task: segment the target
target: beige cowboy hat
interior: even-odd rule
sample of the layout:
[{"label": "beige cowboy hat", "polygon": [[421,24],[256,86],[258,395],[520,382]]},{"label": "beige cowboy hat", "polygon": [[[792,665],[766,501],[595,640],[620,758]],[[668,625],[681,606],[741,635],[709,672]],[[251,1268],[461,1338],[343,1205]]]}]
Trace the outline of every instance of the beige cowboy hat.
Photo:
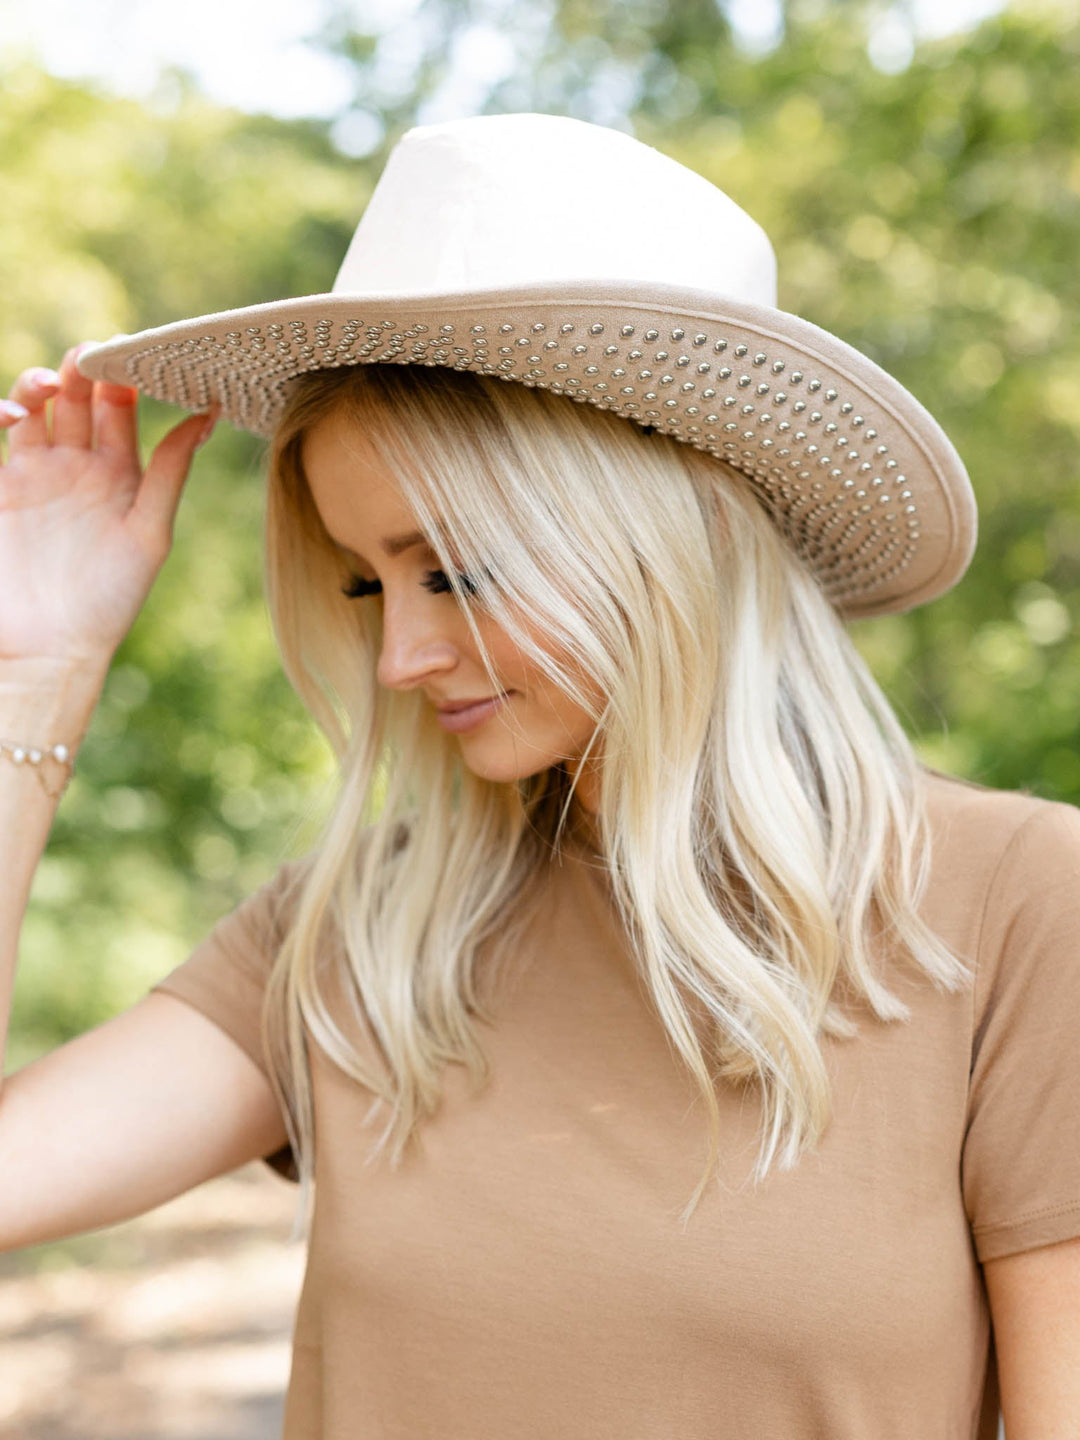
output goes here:
[{"label": "beige cowboy hat", "polygon": [[538,387],[598,406],[722,458],[743,473],[841,614],[849,618],[901,611],[933,599],[955,584],[971,561],[976,535],[976,505],[964,464],[938,423],[904,387],[856,348],[776,305],[776,258],[766,233],[732,198],[694,172],[622,132],[564,117],[529,113],[486,116],[412,128],[394,146],[329,292],[252,305],[115,337],[80,353],[79,371],[199,412],[217,402],[234,425],[269,437],[296,378],[311,370],[361,363],[442,365]]}]

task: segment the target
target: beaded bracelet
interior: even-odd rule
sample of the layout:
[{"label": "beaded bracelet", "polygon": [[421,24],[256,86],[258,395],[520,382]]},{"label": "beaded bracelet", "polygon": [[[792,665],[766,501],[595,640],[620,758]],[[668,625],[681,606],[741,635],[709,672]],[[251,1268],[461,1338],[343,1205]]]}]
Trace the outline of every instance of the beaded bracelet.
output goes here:
[{"label": "beaded bracelet", "polygon": [[[60,743],[44,748],[0,739],[0,758],[7,751],[15,764],[20,765],[29,762],[46,793],[52,798],[57,798],[64,792],[72,777],[73,763],[69,758],[68,746]],[[42,761],[50,758],[54,760],[64,767],[66,772],[65,777],[56,789],[51,788],[47,782],[42,767]]]}]

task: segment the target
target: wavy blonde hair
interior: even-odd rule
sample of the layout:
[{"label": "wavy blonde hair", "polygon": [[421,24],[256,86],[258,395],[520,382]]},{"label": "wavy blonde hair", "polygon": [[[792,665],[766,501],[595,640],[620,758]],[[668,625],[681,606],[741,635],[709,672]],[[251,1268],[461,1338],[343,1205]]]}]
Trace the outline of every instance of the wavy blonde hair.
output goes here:
[{"label": "wavy blonde hair", "polygon": [[[737,470],[681,441],[538,388],[446,368],[372,363],[310,374],[292,391],[270,447],[265,573],[271,617],[287,675],[336,754],[341,781],[317,842],[295,869],[291,911],[265,990],[263,1032],[300,1182],[297,1234],[309,1225],[315,1142],[308,1040],[387,1110],[374,1150],[398,1165],[412,1131],[437,1107],[443,1065],[460,1061],[476,1085],[490,1074],[474,1021],[487,1017],[482,979],[511,956],[545,860],[566,836],[575,780],[564,764],[507,784],[480,778],[463,766],[456,738],[440,730],[423,693],[378,686],[382,606],[344,597],[350,567],[328,537],[304,475],[301,444],[311,426],[343,409],[365,450],[397,484],[450,579],[495,690],[501,687],[474,620],[481,608],[593,719],[602,777],[593,839],[632,951],[672,1045],[699,1085],[710,1125],[707,1166],[680,1219],[688,1223],[720,1155],[716,1083],[757,1084],[764,1123],[754,1182],[818,1143],[830,1118],[829,1084],[819,1038],[859,1033],[833,1000],[838,985],[884,1020],[910,1020],[910,1011],[880,980],[882,941],[900,948],[939,989],[958,990],[972,975],[916,913],[929,874],[929,836],[913,748],[830,603]],[[373,1045],[357,1047],[340,1021],[361,1018]],[[595,677],[602,707],[580,691],[574,675]],[[462,569],[484,581],[467,594],[455,576]]]}]

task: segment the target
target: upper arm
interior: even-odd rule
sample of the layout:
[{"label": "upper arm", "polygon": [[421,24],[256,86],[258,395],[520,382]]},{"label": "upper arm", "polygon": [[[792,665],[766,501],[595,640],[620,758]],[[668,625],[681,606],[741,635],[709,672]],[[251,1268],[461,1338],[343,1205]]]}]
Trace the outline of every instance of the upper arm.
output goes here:
[{"label": "upper arm", "polygon": [[0,1090],[0,1141],[4,1178],[0,1191],[0,1251],[12,1250],[117,1223],[153,1208],[211,1178],[284,1147],[288,1137],[270,1080],[241,1046],[205,1015],[175,996],[153,991],[131,1008],[6,1077]]},{"label": "upper arm", "polygon": [[983,1269],[991,1310],[1006,1440],[1074,1440],[1080,1433],[1080,1237],[983,1262]]}]

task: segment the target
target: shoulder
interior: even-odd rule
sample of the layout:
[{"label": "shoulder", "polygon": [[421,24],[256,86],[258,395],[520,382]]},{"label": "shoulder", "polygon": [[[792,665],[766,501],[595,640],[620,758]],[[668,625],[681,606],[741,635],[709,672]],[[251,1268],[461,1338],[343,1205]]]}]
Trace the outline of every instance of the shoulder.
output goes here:
[{"label": "shoulder", "polygon": [[1080,966],[1076,962],[1080,920],[1080,807],[1019,792],[1000,791],[930,772],[926,777],[926,799],[931,828],[931,890],[933,915],[976,963],[976,1021],[981,1026],[999,1001],[1006,1014],[1005,996],[1025,997],[1028,1009],[1080,1004]]},{"label": "shoulder", "polygon": [[985,977],[1005,951],[1040,931],[1056,930],[1058,945],[1069,932],[1080,933],[1080,808],[1064,802],[1052,801],[1026,792],[998,790],[927,769],[919,772],[929,830],[929,870],[921,907],[925,921],[953,948],[973,960]]},{"label": "shoulder", "polygon": [[969,872],[992,870],[1003,865],[1037,868],[1043,865],[1075,864],[1080,853],[1080,808],[1066,802],[1048,800],[1025,791],[1000,790],[924,768],[921,777],[936,866],[944,865],[956,872],[957,879]]}]

